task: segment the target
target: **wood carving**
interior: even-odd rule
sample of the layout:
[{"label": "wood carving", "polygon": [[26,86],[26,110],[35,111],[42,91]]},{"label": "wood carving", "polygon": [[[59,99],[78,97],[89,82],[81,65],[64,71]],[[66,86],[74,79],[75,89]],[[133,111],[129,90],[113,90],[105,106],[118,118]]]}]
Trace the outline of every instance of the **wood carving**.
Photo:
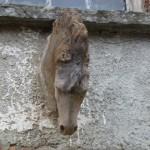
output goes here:
[{"label": "wood carving", "polygon": [[88,50],[88,33],[86,28],[82,21],[81,17],[77,12],[71,11],[65,11],[57,18],[53,24],[53,29],[51,34],[48,38],[48,42],[47,47],[43,55],[41,62],[41,70],[40,75],[46,97],[49,102],[49,108],[52,114],[58,112],[58,117],[59,127],[62,134],[66,135],[70,135],[74,133],[77,129],[77,118],[80,108],[82,102],[85,96],[88,86],[89,75],[88,68],[89,59]]}]

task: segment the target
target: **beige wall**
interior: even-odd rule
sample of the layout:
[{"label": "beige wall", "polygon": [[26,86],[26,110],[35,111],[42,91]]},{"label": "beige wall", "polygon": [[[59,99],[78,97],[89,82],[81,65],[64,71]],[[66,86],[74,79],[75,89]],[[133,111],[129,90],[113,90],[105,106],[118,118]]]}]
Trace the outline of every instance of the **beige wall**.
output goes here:
[{"label": "beige wall", "polygon": [[144,11],[144,0],[126,0],[127,6],[127,10],[129,11],[142,12]]}]

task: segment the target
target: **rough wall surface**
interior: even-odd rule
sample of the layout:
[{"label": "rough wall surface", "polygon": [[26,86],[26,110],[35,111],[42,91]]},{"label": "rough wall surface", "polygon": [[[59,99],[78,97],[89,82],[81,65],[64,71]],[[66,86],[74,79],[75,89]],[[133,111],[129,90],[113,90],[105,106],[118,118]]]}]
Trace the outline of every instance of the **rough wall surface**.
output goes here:
[{"label": "rough wall surface", "polygon": [[75,150],[150,150],[150,53],[149,49],[150,45],[150,41],[148,38],[140,36],[136,37],[128,36],[125,37],[118,35],[109,36],[99,35],[90,36],[89,43],[90,41],[90,76],[89,91],[83,105],[78,119],[79,127],[78,132],[71,137],[64,137],[57,132],[56,123],[49,119],[47,115],[47,110],[44,98],[40,88],[38,76],[38,71],[39,61],[46,42],[46,37],[48,33],[39,32],[28,29],[9,30],[1,29],[0,32],[0,145],[7,150],[10,144],[16,144],[19,150],[23,147],[39,150],[68,150],[66,149]]},{"label": "rough wall surface", "polygon": [[[83,10],[73,9],[79,12],[82,16],[83,20],[85,23],[88,29],[88,31],[97,32],[104,30],[115,32],[122,32],[127,33],[125,32],[138,33],[150,33],[150,13],[127,12],[123,11],[109,11],[89,10]],[[27,6],[7,5],[0,5],[0,26],[16,26],[20,25],[28,27],[49,29],[52,22],[54,20],[59,16],[60,12],[64,11],[66,9],[60,8],[47,8],[43,7]]]}]

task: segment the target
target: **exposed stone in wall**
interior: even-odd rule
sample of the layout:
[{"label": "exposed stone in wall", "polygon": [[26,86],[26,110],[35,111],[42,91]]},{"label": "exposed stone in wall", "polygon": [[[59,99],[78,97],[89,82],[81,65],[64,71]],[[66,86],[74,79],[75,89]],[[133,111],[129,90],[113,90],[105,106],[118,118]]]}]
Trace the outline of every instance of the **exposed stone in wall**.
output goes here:
[{"label": "exposed stone in wall", "polygon": [[[104,30],[123,32],[131,32],[150,33],[150,17],[149,13],[137,13],[133,12],[115,11],[98,11],[82,10],[78,10],[82,15],[83,19],[85,22],[88,28],[88,30],[93,31],[100,32],[98,31],[106,29]],[[4,6],[0,5],[0,25],[16,26],[20,25],[36,27],[45,28],[43,29],[47,28],[49,29],[53,20],[56,19],[56,18],[63,9],[57,8],[53,8],[49,9],[41,7],[22,6],[8,5],[9,6],[5,5]]]},{"label": "exposed stone in wall", "polygon": [[28,29],[20,29],[16,30],[12,29],[6,30],[1,28],[0,33],[0,96],[0,145],[2,145],[4,150],[8,150],[10,144],[15,146],[18,150],[22,149],[29,150],[54,150],[52,149],[61,150],[107,150],[150,150],[150,143],[149,139],[150,135],[150,73],[150,50],[149,52],[150,43],[150,39],[140,35],[135,37],[130,35],[125,37],[118,35],[100,35],[90,36],[90,76],[89,91],[85,100],[82,106],[78,120],[79,124],[79,131],[71,137],[63,137],[58,131],[56,127],[56,123],[49,119],[47,115],[47,110],[43,95],[40,88],[38,77],[39,60],[44,48],[44,47],[48,33],[44,33],[40,31],[35,31]]}]

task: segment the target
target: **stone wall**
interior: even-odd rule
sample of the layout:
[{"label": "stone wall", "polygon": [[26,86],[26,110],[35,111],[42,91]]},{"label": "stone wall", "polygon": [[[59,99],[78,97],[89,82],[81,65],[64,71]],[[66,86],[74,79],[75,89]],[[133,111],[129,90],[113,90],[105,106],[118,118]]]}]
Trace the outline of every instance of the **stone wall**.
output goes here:
[{"label": "stone wall", "polygon": [[[83,10],[73,9],[80,13],[83,19],[83,20],[87,27],[89,32],[100,32],[106,30],[106,31],[115,32],[120,32],[127,33],[125,32],[136,33],[150,33],[150,13],[129,12],[123,11],[109,11],[89,10]],[[0,5],[0,26],[12,26],[16,27],[17,26],[23,26],[35,28],[39,28],[50,29],[51,27],[52,22],[59,16],[60,12],[64,11],[64,9],[58,8],[47,8],[31,6],[27,6],[7,5]]]},{"label": "stone wall", "polygon": [[40,87],[38,75],[39,61],[46,42],[46,38],[49,33],[38,30],[32,30],[28,28],[15,28],[0,28],[0,103],[0,143],[3,147],[4,150],[7,150],[10,145],[15,145],[19,150],[25,148],[40,150],[68,150],[66,149],[75,150],[150,150],[150,58],[150,53],[149,49],[150,45],[150,40],[148,37],[141,35],[127,35],[104,33],[91,35],[89,36],[90,48],[90,77],[89,90],[86,99],[85,99],[78,119],[79,127],[78,131],[72,137],[65,137],[60,134],[57,129],[56,123],[48,118],[46,104]]}]

